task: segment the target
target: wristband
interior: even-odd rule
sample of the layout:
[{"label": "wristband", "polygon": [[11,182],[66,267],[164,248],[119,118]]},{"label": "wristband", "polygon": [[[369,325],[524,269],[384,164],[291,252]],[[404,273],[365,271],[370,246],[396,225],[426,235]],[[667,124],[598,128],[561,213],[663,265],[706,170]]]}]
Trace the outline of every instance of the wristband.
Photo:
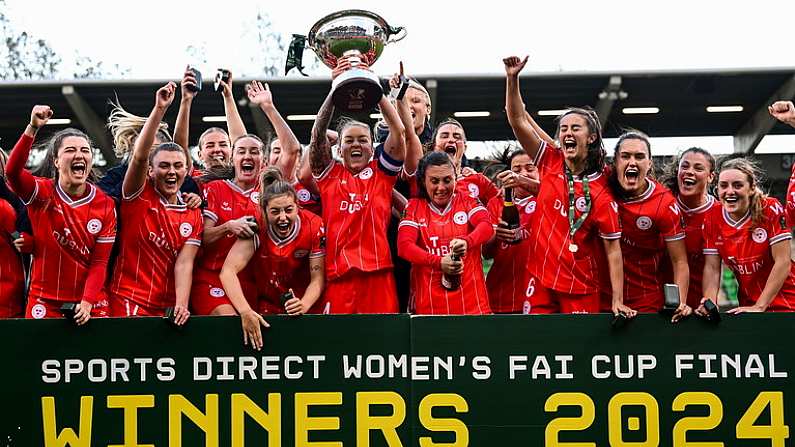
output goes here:
[{"label": "wristband", "polygon": [[405,95],[410,83],[408,79],[403,75],[401,75],[400,78],[401,83],[399,89],[398,93],[395,99],[399,101],[403,99]]}]

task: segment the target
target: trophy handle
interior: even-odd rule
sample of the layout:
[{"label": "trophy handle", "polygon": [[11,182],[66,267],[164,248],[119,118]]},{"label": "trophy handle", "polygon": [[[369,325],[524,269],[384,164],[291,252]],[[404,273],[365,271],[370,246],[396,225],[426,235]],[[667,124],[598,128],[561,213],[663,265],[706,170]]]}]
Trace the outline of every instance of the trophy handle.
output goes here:
[{"label": "trophy handle", "polygon": [[389,36],[387,40],[388,43],[394,43],[399,41],[406,37],[407,33],[405,27],[393,27],[389,26],[388,29]]}]

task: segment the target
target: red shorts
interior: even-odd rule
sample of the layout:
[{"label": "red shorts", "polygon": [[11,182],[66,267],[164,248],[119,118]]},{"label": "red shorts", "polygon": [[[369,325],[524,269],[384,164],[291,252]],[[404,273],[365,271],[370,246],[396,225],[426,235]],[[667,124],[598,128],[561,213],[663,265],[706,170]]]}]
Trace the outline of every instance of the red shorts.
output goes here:
[{"label": "red shorts", "polygon": [[[64,318],[60,310],[61,306],[68,303],[64,301],[52,300],[29,297],[25,311],[25,318],[32,319],[57,318]],[[110,313],[108,301],[102,297],[93,307],[91,313],[91,318],[97,318],[108,317]]]},{"label": "red shorts", "polygon": [[159,307],[150,307],[137,304],[128,299],[113,296],[109,299],[110,305],[110,315],[113,317],[142,317],[157,316],[161,317],[165,316],[165,308]]},{"label": "red shorts", "polygon": [[570,294],[553,290],[548,290],[552,303],[559,307],[559,312],[564,314],[583,313],[599,313],[600,309],[600,296],[599,292],[591,294]]},{"label": "red shorts", "polygon": [[314,306],[320,308],[322,313],[333,314],[373,314],[398,313],[398,303],[394,278],[391,268],[372,272],[365,272],[358,270],[351,270],[339,278],[327,280],[323,296]]},{"label": "red shorts", "polygon": [[553,301],[550,291],[546,288],[534,277],[531,274],[526,292],[527,300],[523,306],[522,314],[552,314],[559,313],[560,309],[557,302]]},{"label": "red shorts", "polygon": [[[216,281],[209,281],[204,278],[195,278],[191,289],[190,304],[191,312],[196,315],[211,315],[213,311],[220,305],[227,304],[234,307],[225,292],[221,284],[220,279]],[[247,282],[241,281],[241,285],[244,295],[252,308],[256,309],[256,288],[254,284]]]}]

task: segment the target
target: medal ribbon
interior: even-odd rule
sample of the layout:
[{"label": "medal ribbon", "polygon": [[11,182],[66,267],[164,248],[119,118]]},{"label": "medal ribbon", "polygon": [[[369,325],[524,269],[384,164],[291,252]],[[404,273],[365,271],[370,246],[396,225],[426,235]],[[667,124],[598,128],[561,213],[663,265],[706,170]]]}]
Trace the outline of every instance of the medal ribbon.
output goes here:
[{"label": "medal ribbon", "polygon": [[567,179],[569,204],[568,221],[569,219],[569,233],[570,241],[573,245],[575,234],[583,224],[590,212],[591,208],[591,200],[589,182],[587,176],[584,176],[582,180],[584,197],[586,203],[584,212],[575,220],[574,217],[576,200],[573,175],[568,167],[564,167]]}]

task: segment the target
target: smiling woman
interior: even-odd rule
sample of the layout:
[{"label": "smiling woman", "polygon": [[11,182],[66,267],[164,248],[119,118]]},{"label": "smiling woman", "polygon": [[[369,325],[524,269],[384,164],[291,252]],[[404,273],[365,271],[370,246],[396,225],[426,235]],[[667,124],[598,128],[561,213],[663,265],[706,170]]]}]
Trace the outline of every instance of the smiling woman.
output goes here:
[{"label": "smiling woman", "polygon": [[116,233],[116,215],[113,201],[89,181],[93,162],[90,140],[84,133],[74,129],[66,129],[53,135],[45,145],[47,153],[44,172],[49,171],[54,178],[35,177],[24,169],[36,133],[54,115],[49,106],[35,106],[31,113],[30,123],[14,148],[6,168],[9,184],[26,204],[36,238],[34,246],[30,289],[26,314],[28,318],[51,318],[60,316],[60,306],[65,303],[79,303],[74,318],[78,324],[83,324],[92,316],[108,316],[107,302],[101,301],[99,292],[105,280],[107,263]]}]

